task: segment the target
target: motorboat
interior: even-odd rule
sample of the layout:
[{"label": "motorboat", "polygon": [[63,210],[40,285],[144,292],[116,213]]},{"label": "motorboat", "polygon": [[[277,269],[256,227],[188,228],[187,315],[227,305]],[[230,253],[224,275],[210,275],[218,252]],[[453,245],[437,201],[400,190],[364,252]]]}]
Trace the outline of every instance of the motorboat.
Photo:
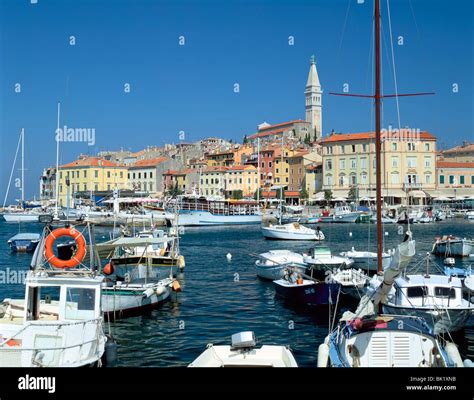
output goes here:
[{"label": "motorboat", "polygon": [[303,258],[303,255],[287,250],[270,250],[270,251],[260,254],[259,259],[255,262],[257,275],[261,278],[271,280],[276,280],[282,278],[284,275],[284,271],[287,265],[291,264],[299,272],[304,273],[306,270],[306,265]]},{"label": "motorboat", "polygon": [[[382,224],[390,224],[397,223],[397,220],[394,219],[386,216],[382,216],[381,220],[382,222]],[[370,219],[371,222],[376,224],[377,222],[377,217],[375,216],[370,217]]]},{"label": "motorboat", "polygon": [[[463,298],[463,285],[460,277],[432,274],[409,274],[400,277],[395,280],[394,286],[383,303],[383,309],[385,314],[406,315],[412,315],[424,318],[427,323],[432,326],[436,334],[441,333],[458,331],[464,327],[467,321],[474,311],[474,302]],[[380,282],[375,281],[375,285]]]},{"label": "motorboat", "polygon": [[285,240],[303,240],[320,241],[325,239],[325,235],[319,228],[313,229],[306,227],[296,222],[282,225],[280,224],[276,225],[270,224],[267,226],[262,226],[261,229],[263,235],[266,239]]},{"label": "motorboat", "polygon": [[450,235],[446,235],[435,238],[435,242],[433,246],[432,253],[438,255],[442,255],[456,257],[469,257],[470,254],[474,252],[474,240],[465,238],[462,238]]},{"label": "motorboat", "polygon": [[41,235],[37,233],[19,233],[14,236],[8,240],[8,244],[10,247],[12,252],[34,252],[40,240]]},{"label": "motorboat", "polygon": [[322,281],[318,281],[314,279],[305,279],[304,275],[293,269],[290,266],[285,269],[284,277],[273,281],[276,294],[284,298],[287,302],[300,305],[304,305],[315,306],[319,305],[332,304],[336,302],[340,285],[333,281],[328,282]]},{"label": "motorboat", "polygon": [[350,207],[346,205],[341,205],[343,206],[337,206],[334,211],[333,217],[333,222],[346,223],[351,223],[356,222],[359,217],[360,213],[352,211]]},{"label": "motorboat", "polygon": [[303,254],[303,260],[308,266],[308,268],[320,268],[325,269],[329,267],[332,268],[336,267],[347,268],[353,265],[354,261],[348,257],[344,257],[332,255],[330,248],[328,246],[318,245],[311,248],[309,252]]},{"label": "motorboat", "polygon": [[470,220],[474,220],[474,210],[470,210],[472,211],[467,211],[464,216],[464,218]]},{"label": "motorboat", "polygon": [[[349,251],[340,253],[341,257],[349,258],[353,260],[354,266],[363,269],[364,271],[377,272],[377,253],[373,252],[365,251],[357,251],[354,247]],[[385,269],[390,263],[392,257],[391,252],[382,253],[382,268]]]},{"label": "motorboat", "polygon": [[288,346],[268,345],[264,345],[258,348],[254,332],[249,331],[242,332],[232,335],[231,341],[231,345],[218,345],[208,344],[206,350],[187,367],[287,367],[298,367],[297,363],[291,351]]}]

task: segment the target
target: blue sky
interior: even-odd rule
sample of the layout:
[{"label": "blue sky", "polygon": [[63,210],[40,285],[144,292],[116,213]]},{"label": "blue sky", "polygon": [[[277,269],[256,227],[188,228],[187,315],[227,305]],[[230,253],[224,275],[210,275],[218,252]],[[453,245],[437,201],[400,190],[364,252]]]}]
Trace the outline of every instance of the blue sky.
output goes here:
[{"label": "blue sky", "polygon": [[[2,197],[6,187],[20,128],[26,129],[27,198],[37,194],[39,177],[42,169],[55,163],[56,102],[62,101],[62,126],[96,129],[96,144],[62,143],[61,162],[70,162],[81,152],[93,154],[100,150],[121,148],[137,150],[146,146],[178,141],[178,131],[185,131],[187,140],[192,141],[208,136],[218,136],[241,141],[244,134],[252,134],[260,122],[276,123],[304,117],[304,89],[311,55],[315,54],[323,91],[323,131],[363,132],[373,127],[370,101],[329,96],[329,91],[341,91],[344,83],[349,83],[351,93],[370,93],[371,87],[372,0],[357,5],[357,0],[190,1],[114,0],[39,0],[0,0],[0,177]],[[435,96],[401,99],[401,125],[429,130],[438,137],[438,143],[448,147],[473,138],[473,2],[469,0],[391,0],[391,16],[394,39],[403,35],[404,46],[394,46],[399,92],[435,91]],[[383,50],[384,93],[394,92],[389,46]],[[397,125],[395,100],[387,100],[384,107],[384,123]],[[386,0],[382,0],[384,44],[389,45]],[[125,83],[132,85],[130,93],[123,92]],[[185,36],[185,46],[179,46],[178,37]],[[295,38],[294,46],[287,45],[290,34]],[[15,93],[15,83],[21,83],[21,93]],[[240,84],[240,93],[234,93],[234,83]],[[458,94],[451,91],[454,83],[459,85]],[[69,45],[71,35],[75,37],[76,45]],[[20,197],[14,188],[11,198]]]}]

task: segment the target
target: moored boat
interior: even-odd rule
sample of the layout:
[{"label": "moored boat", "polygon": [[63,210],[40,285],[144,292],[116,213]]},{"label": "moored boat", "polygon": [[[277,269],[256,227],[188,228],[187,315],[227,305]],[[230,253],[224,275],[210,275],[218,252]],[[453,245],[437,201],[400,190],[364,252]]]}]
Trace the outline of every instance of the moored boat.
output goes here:
[{"label": "moored boat", "polygon": [[438,255],[458,257],[467,257],[474,252],[474,240],[470,239],[453,236],[449,235],[438,237],[435,238],[435,242],[433,246],[432,252]]},{"label": "moored boat", "polygon": [[8,240],[8,244],[13,252],[34,252],[40,240],[40,234],[34,233],[19,233]]},{"label": "moored boat", "polygon": [[261,229],[263,235],[266,239],[285,240],[295,240],[316,241],[320,241],[325,239],[324,233],[318,227],[316,230],[306,227],[295,222],[296,223],[292,223],[281,225],[276,225],[270,224],[267,226],[262,226]]}]

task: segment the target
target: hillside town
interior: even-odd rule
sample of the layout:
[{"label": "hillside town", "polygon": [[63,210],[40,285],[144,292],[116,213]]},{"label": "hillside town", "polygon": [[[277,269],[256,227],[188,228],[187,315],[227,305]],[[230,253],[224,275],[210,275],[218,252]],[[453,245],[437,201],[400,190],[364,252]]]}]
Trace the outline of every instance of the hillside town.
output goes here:
[{"label": "hillside town", "polygon": [[[191,194],[229,199],[254,199],[258,198],[269,200],[282,198],[286,204],[311,204],[323,201],[375,201],[375,132],[342,133],[333,131],[323,135],[323,118],[322,89],[314,57],[312,57],[305,89],[305,118],[273,123],[264,122],[258,125],[255,132],[244,133],[242,144],[216,137],[209,137],[194,143],[181,142],[160,147],[151,145],[137,152],[118,150],[103,151],[93,155],[80,154],[77,160],[59,166],[59,174],[54,167],[46,168],[40,178],[40,198],[43,203],[55,200],[57,186],[60,206],[66,206],[67,196],[72,199],[99,199],[109,196],[117,189],[127,196],[162,197],[166,195]],[[472,189],[474,182],[474,144],[466,142],[459,146],[444,150],[437,149],[437,138],[433,133],[408,128],[396,129],[389,127],[383,131],[383,152],[386,160],[383,166],[383,197],[386,204],[393,205],[414,204],[427,205],[434,199],[457,200],[473,200]],[[59,185],[55,184],[59,175]]]}]

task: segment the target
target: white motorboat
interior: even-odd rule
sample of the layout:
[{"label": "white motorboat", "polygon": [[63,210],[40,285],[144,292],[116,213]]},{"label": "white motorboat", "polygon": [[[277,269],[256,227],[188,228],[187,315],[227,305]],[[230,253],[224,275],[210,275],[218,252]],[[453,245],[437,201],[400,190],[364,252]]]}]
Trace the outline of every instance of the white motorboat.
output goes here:
[{"label": "white motorboat", "polygon": [[324,233],[318,227],[316,230],[306,227],[295,222],[296,223],[292,223],[281,225],[274,225],[270,224],[267,226],[262,226],[261,229],[263,235],[266,239],[287,240],[303,240],[320,241],[325,239]]},{"label": "white motorboat", "polygon": [[298,367],[297,363],[291,351],[288,347],[275,345],[264,345],[258,349],[256,346],[255,334],[249,331],[232,335],[232,345],[217,345],[209,344],[204,352],[189,365],[189,367],[287,367]]},{"label": "white motorboat", "polygon": [[435,238],[435,242],[433,246],[432,253],[439,255],[445,255],[461,257],[467,257],[474,252],[474,240],[470,239],[457,237],[449,235],[450,236],[445,235],[445,236]]},{"label": "white motorboat", "polygon": [[[474,311],[474,302],[467,300],[463,298],[463,285],[461,279],[453,276],[425,274],[409,274],[396,279],[393,287],[383,304],[384,313],[400,315],[411,315],[424,318],[427,323],[432,326],[435,334],[456,331],[462,329],[470,316]],[[376,286],[381,283],[376,277],[371,284]]]},{"label": "white motorboat", "polygon": [[[354,247],[349,251],[339,253],[343,257],[351,258],[354,262],[354,266],[362,269],[365,271],[377,272],[377,253],[373,252],[365,251],[357,251]],[[382,253],[382,268],[385,269],[390,263],[392,256],[390,252]]]},{"label": "white motorboat", "polygon": [[67,367],[100,366],[103,359],[107,338],[103,330],[103,320],[101,306],[101,286],[104,278],[90,269],[79,266],[81,257],[64,269],[55,268],[52,266],[65,261],[46,257],[51,248],[49,247],[49,228],[46,228],[42,238],[33,256],[31,268],[25,279],[25,299],[5,299],[0,307],[0,367]]},{"label": "white motorboat", "polygon": [[466,212],[466,213],[464,217],[464,218],[470,220],[474,220],[474,210]]},{"label": "white motorboat", "polygon": [[312,248],[308,254],[303,254],[303,258],[304,262],[308,265],[308,268],[324,269],[331,268],[346,268],[352,266],[355,262],[353,260],[347,257],[343,257],[332,255],[331,251],[329,247],[319,245]]},{"label": "white motorboat", "polygon": [[361,213],[352,211],[350,207],[345,205],[341,205],[343,206],[337,206],[335,209],[333,217],[333,222],[347,223],[356,222],[356,221],[360,214]]},{"label": "white motorboat", "polygon": [[343,269],[337,268],[331,275],[331,281],[340,284],[342,293],[350,296],[357,299],[360,299],[365,291],[365,288],[368,283],[370,279],[368,275],[362,270],[353,268]]},{"label": "white motorboat", "polygon": [[38,222],[39,220],[39,214],[37,214],[30,212],[14,212],[10,213],[4,213],[3,216],[6,222],[13,222],[17,223],[22,222]]},{"label": "white motorboat", "polygon": [[[392,224],[397,223],[397,220],[394,219],[386,216],[382,216],[381,220],[382,222],[382,224]],[[370,216],[370,221],[373,223],[377,223],[377,218],[376,216],[372,216],[371,218]]]},{"label": "white motorboat", "polygon": [[276,280],[282,278],[284,275],[284,271],[286,266],[290,265],[300,273],[304,273],[306,270],[306,266],[302,255],[288,250],[270,250],[270,251],[260,254],[259,259],[255,262],[257,275],[261,278],[271,280]]}]

